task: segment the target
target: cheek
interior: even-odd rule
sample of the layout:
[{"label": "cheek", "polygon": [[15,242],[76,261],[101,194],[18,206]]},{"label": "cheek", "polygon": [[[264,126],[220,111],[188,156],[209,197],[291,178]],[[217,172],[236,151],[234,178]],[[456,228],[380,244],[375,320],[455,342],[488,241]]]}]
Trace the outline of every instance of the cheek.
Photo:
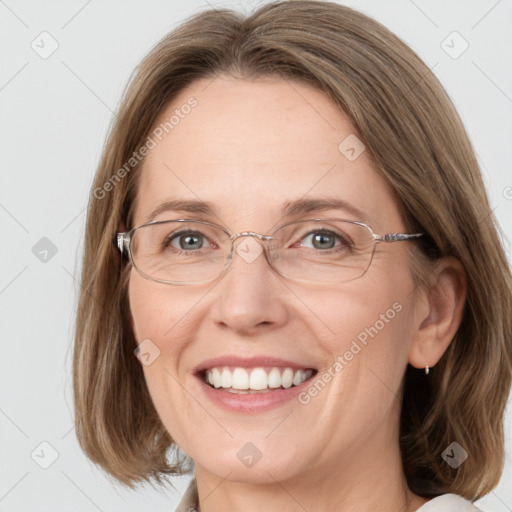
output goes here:
[{"label": "cheek", "polygon": [[129,299],[133,330],[137,343],[148,338],[159,344],[166,340],[175,340],[176,342],[166,344],[172,348],[182,338],[176,334],[187,328],[188,319],[197,299],[197,293],[195,297],[184,287],[174,287],[144,279],[133,271],[129,283]]},{"label": "cheek", "polygon": [[160,294],[152,285],[149,281],[140,279],[136,274],[132,273],[129,284],[129,300],[132,323],[135,338],[138,344],[145,338],[158,339],[157,335],[163,328],[166,323],[166,315],[164,303]]},{"label": "cheek", "polygon": [[396,286],[375,283],[375,287],[347,286],[341,292],[325,291],[321,294],[322,300],[315,300],[316,306],[315,312],[329,329],[327,334],[317,339],[326,355],[326,365],[317,376],[325,385],[315,380],[300,398],[300,402],[310,409],[312,415],[331,427],[332,442],[343,445],[346,441],[347,432],[357,428],[362,440],[372,433],[376,425],[388,424],[395,416],[403,375],[407,362],[411,331],[410,324],[410,306],[407,301],[409,290]]},{"label": "cheek", "polygon": [[185,348],[192,337],[196,322],[191,321],[193,307],[197,300],[197,293],[194,299],[186,289],[156,283],[145,279],[133,272],[130,278],[128,290],[133,331],[137,344],[140,344],[141,352],[149,353],[148,361],[143,364],[144,377],[156,411],[178,444],[182,440],[184,428],[180,426],[182,422],[190,424],[187,409],[184,405],[178,369]]},{"label": "cheek", "polygon": [[331,353],[343,353],[348,350],[354,345],[353,353],[357,352],[357,345],[363,348],[367,348],[374,344],[374,351],[379,353],[388,351],[383,343],[375,343],[379,340],[385,339],[389,342],[387,348],[392,348],[398,342],[397,335],[405,333],[404,329],[407,323],[407,305],[404,299],[405,294],[380,288],[377,290],[348,290],[341,292],[323,292],[320,300],[315,301],[317,305],[315,309],[319,319],[325,326],[329,334],[325,338]]},{"label": "cheek", "polygon": [[134,273],[130,278],[129,289],[129,298],[133,332],[141,353],[149,353],[145,360],[141,359],[148,388],[156,406],[158,401],[158,397],[173,381],[172,376],[176,376],[183,351],[192,336],[195,323],[191,321],[191,313],[195,302],[187,291],[177,287],[172,288],[166,285],[147,280]]},{"label": "cheek", "polygon": [[366,280],[345,285],[342,290],[325,290],[313,301],[316,305],[315,312],[327,329],[326,334],[319,339],[329,357],[327,369],[334,376],[331,380],[333,393],[345,398],[347,393],[356,396],[359,403],[369,405],[378,403],[382,396],[391,396],[399,391],[403,373],[407,363],[410,342],[412,334],[411,323],[411,285],[405,277],[401,283],[397,283],[390,277],[382,277],[383,273],[379,273],[380,281],[372,280],[370,274]]}]

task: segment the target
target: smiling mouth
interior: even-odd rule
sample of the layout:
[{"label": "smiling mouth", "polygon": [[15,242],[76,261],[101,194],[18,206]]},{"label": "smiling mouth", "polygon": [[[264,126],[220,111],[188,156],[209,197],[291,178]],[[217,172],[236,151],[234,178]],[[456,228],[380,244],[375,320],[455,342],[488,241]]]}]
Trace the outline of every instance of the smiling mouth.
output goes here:
[{"label": "smiling mouth", "polygon": [[257,367],[253,368],[231,367],[214,367],[207,370],[202,371],[199,375],[203,382],[211,388],[233,393],[242,394],[268,393],[273,391],[287,389],[298,386],[313,377],[318,371],[310,368],[299,369],[271,367]]}]

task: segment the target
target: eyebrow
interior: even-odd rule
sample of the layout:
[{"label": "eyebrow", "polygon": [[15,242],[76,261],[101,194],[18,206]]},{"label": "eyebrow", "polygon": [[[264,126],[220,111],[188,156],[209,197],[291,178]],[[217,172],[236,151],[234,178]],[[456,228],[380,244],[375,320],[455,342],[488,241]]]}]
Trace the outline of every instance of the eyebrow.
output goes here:
[{"label": "eyebrow", "polygon": [[[330,197],[324,197],[322,198],[303,198],[286,202],[282,208],[282,215],[285,217],[291,217],[334,209],[343,210],[359,220],[366,221],[366,216],[363,211],[343,199]],[[218,217],[217,211],[214,205],[210,202],[199,200],[170,200],[161,204],[154,209],[144,223],[152,222],[156,217],[165,212],[185,212]]]},{"label": "eyebrow", "polygon": [[283,216],[292,216],[329,210],[334,209],[343,210],[360,220],[365,220],[366,216],[364,212],[355,206],[344,200],[339,198],[327,197],[322,198],[315,198],[309,199],[303,198],[285,203],[283,209]]},{"label": "eyebrow", "polygon": [[212,203],[199,200],[171,200],[163,203],[156,207],[150,214],[144,223],[148,223],[152,221],[159,215],[165,212],[173,211],[178,212],[186,212],[198,214],[202,214],[211,216],[216,215],[216,210]]}]

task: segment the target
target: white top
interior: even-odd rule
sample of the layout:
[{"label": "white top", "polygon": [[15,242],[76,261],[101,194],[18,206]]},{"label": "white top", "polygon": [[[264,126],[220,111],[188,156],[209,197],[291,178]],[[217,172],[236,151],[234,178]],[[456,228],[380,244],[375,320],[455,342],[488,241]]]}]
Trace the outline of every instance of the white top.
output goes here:
[{"label": "white top", "polygon": [[[447,494],[435,498],[429,501],[415,512],[482,512],[479,508],[475,507],[471,502],[461,497],[454,494]],[[175,512],[193,512],[197,511],[198,503],[197,486],[194,478],[190,483],[184,495]]]},{"label": "white top", "polygon": [[417,510],[417,512],[483,512],[478,508],[469,501],[461,497],[454,494],[446,494],[433,499],[428,502]]}]

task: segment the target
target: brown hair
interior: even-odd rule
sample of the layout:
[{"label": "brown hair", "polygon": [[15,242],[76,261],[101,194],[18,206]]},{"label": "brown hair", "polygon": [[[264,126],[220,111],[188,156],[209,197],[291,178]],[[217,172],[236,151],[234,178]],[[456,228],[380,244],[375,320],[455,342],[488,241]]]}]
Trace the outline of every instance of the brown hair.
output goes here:
[{"label": "brown hair", "polygon": [[[468,292],[462,323],[450,346],[427,379],[410,366],[405,373],[400,442],[404,469],[411,491],[426,497],[452,492],[473,500],[487,493],[499,482],[504,456],[503,414],[511,384],[512,320],[511,276],[471,143],[455,109],[440,83],[416,54],[385,27],[361,13],[335,3],[299,0],[268,3],[247,17],[228,9],[212,9],[193,16],[163,39],[142,62],[127,89],[104,148],[91,193],[86,226],[81,295],[78,306],[73,367],[76,431],[81,446],[90,459],[130,488],[142,481],[163,484],[162,477],[190,470],[186,459],[167,460],[169,449],[178,451],[156,412],[134,351],[136,344],[130,325],[127,287],[130,268],[117,251],[112,239],[122,225],[130,228],[140,164],[121,174],[120,170],[144,142],[161,111],[192,81],[222,73],[252,78],[266,76],[305,81],[323,91],[348,115],[378,169],[395,191],[409,231],[429,233],[421,253],[431,259],[450,255],[462,262],[467,276]],[[454,440],[469,452],[468,460],[454,470],[440,458],[443,451]]]}]

